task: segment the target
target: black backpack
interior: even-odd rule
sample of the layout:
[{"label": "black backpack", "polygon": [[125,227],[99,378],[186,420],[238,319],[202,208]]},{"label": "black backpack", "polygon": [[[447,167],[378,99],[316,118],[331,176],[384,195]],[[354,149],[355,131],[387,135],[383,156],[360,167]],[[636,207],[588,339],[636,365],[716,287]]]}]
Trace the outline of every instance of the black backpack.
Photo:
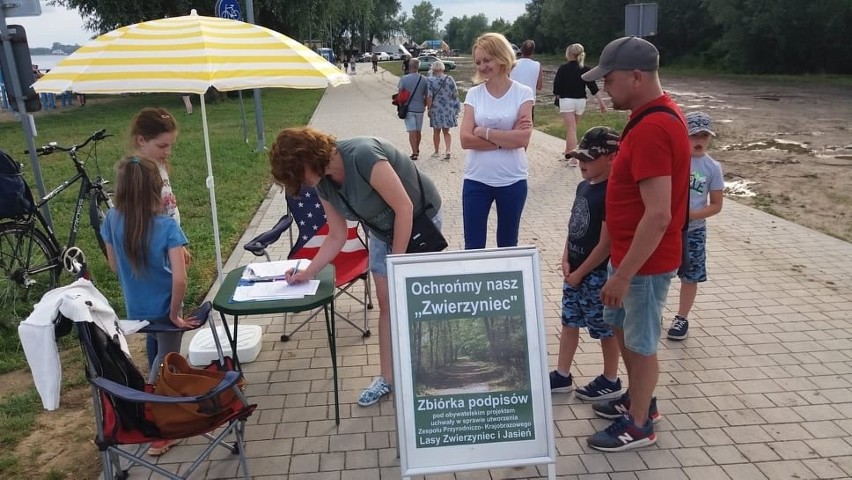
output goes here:
[{"label": "black backpack", "polygon": [[35,204],[30,190],[22,175],[22,165],[13,159],[4,151],[0,149],[0,218],[14,218],[34,211]]}]

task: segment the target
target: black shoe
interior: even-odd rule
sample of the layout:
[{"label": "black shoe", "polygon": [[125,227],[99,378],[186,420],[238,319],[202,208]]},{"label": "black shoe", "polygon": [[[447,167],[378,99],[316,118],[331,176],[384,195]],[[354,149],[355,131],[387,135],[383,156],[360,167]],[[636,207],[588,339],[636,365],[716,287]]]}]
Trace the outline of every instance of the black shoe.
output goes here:
[{"label": "black shoe", "polygon": [[644,426],[636,426],[629,415],[619,416],[608,428],[596,433],[586,440],[588,445],[594,449],[606,452],[615,452],[633,449],[651,445],[657,442],[651,418],[647,420]]},{"label": "black shoe", "polygon": [[667,332],[667,338],[673,340],[683,340],[687,338],[688,334],[689,323],[687,319],[680,315],[676,315],[673,319],[670,327]]},{"label": "black shoe", "polygon": [[579,399],[585,401],[592,401],[597,402],[614,399],[621,396],[622,385],[619,378],[614,382],[609,381],[605,376],[600,375],[584,387],[578,387],[575,392],[575,396]]},{"label": "black shoe", "polygon": [[[596,403],[592,407],[595,414],[603,418],[610,419],[615,419],[628,414],[630,405],[629,390],[624,392],[619,398],[605,402]],[[649,409],[649,417],[656,425],[662,418],[657,408],[656,397],[652,397]]]},{"label": "black shoe", "polygon": [[552,393],[567,393],[573,391],[573,380],[572,375],[565,377],[558,373],[559,372],[555,370],[550,373],[550,387]]}]

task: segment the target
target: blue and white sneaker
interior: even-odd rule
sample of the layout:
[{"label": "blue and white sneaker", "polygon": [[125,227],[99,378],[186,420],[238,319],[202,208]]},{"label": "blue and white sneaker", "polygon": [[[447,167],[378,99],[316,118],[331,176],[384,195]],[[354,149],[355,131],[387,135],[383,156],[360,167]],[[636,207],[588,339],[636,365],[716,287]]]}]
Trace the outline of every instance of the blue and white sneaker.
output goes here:
[{"label": "blue and white sneaker", "polygon": [[552,393],[567,393],[573,391],[573,379],[571,373],[566,377],[562,375],[556,370],[550,372],[550,387]]},{"label": "blue and white sneaker", "polygon": [[644,426],[636,426],[630,416],[626,415],[617,418],[610,426],[588,438],[587,442],[590,447],[605,452],[617,452],[651,445],[657,442],[657,438],[655,434],[652,420],[649,417]]},{"label": "blue and white sneaker", "polygon": [[600,401],[614,399],[621,396],[622,384],[618,377],[615,382],[610,381],[604,375],[600,375],[587,385],[582,387],[578,387],[575,391],[575,396],[579,399],[585,401]]},{"label": "blue and white sneaker", "polygon": [[673,340],[683,340],[687,338],[688,334],[689,323],[687,319],[680,315],[675,315],[673,319],[670,327],[667,332],[667,338]]},{"label": "blue and white sneaker", "polygon": [[382,396],[389,394],[392,390],[392,386],[386,382],[383,377],[380,376],[375,378],[371,384],[361,392],[357,404],[363,407],[372,405],[378,402]]}]

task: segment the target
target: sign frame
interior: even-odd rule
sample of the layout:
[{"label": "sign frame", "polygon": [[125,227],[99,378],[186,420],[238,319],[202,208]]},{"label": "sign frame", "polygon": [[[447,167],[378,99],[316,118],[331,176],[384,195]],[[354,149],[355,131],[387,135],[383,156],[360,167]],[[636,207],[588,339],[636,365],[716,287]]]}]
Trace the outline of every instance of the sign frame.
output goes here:
[{"label": "sign frame", "polygon": [[[419,475],[542,464],[547,465],[549,479],[555,479],[556,450],[548,365],[539,253],[534,246],[400,255],[387,256],[394,367],[394,392],[401,473],[403,478]],[[484,390],[446,390],[448,394],[417,396],[416,388],[426,392],[424,384],[414,378],[412,344],[412,326],[422,321],[454,321],[463,325],[501,315],[524,327],[523,343],[527,377],[523,389],[493,390],[490,385]],[[428,300],[422,286],[426,283],[457,282],[480,285],[478,293],[448,293],[441,302],[464,305],[468,300],[483,302],[480,311],[425,318],[425,304],[439,301],[434,295]],[[430,412],[430,405],[439,411],[439,401],[449,408],[450,398],[454,402],[450,412]],[[441,427],[427,428],[429,415]],[[519,280],[501,284],[514,286],[500,289],[496,286],[512,279]],[[428,444],[432,440],[451,444]],[[421,296],[419,304],[411,299]],[[430,435],[442,428],[442,433]]]}]

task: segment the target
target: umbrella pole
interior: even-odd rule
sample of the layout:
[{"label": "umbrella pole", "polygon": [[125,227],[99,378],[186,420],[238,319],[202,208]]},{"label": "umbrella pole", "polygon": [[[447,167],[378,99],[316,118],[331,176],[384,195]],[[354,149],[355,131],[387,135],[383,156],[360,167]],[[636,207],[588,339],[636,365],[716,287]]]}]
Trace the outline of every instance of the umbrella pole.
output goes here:
[{"label": "umbrella pole", "polygon": [[214,239],[216,255],[217,278],[220,285],[223,280],[223,269],[217,210],[216,201],[214,180],[212,168],[212,164],[206,110],[205,96],[202,92],[200,98],[203,132],[208,175],[206,179],[206,184],[210,194],[210,200],[212,216]]}]

